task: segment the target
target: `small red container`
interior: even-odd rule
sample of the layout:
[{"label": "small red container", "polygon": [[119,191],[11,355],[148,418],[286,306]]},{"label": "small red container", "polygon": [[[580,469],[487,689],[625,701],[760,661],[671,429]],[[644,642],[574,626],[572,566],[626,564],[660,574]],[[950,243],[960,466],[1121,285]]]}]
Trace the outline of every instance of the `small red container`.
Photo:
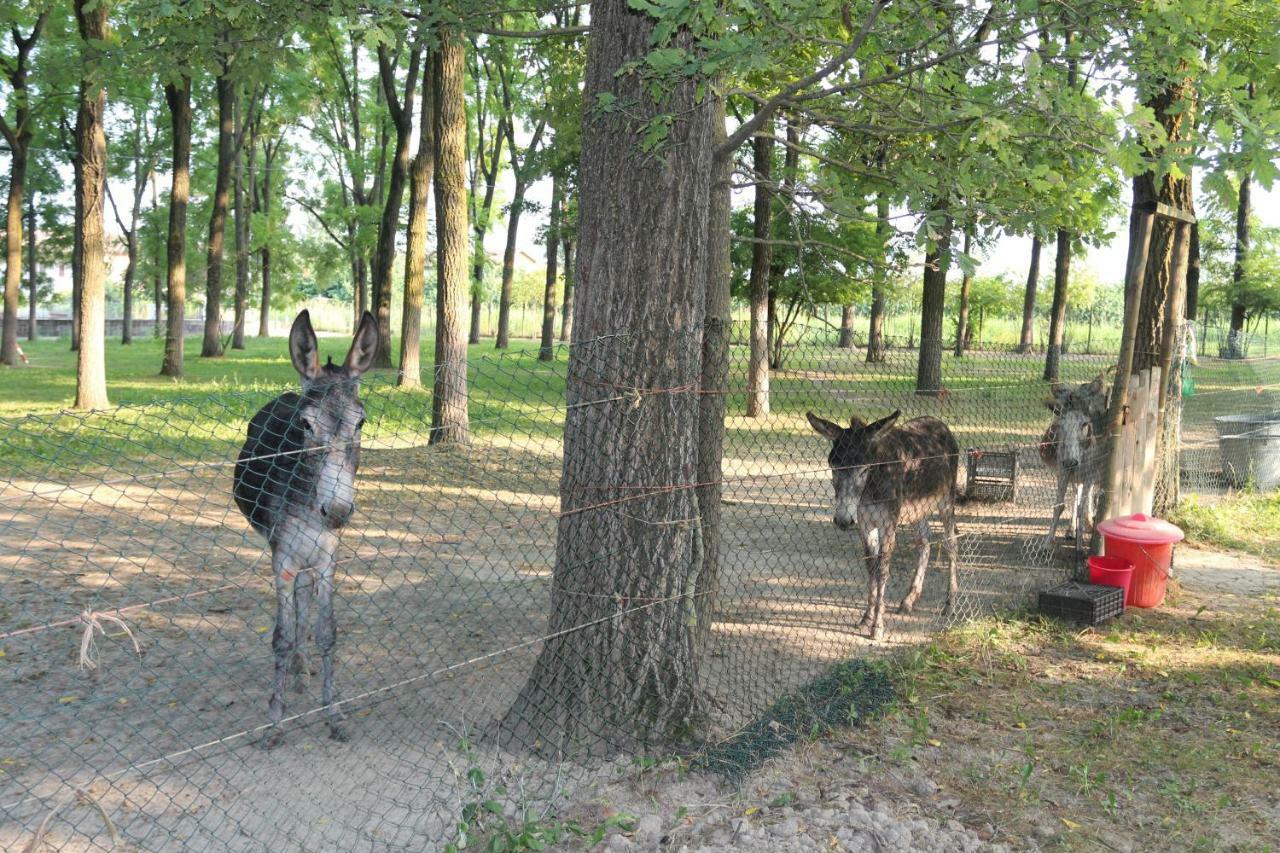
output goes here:
[{"label": "small red container", "polygon": [[1090,583],[1107,586],[1120,587],[1124,592],[1125,606],[1130,604],[1132,583],[1134,572],[1134,564],[1129,560],[1121,557],[1111,556],[1090,556],[1088,562]]},{"label": "small red container", "polygon": [[1182,540],[1185,534],[1177,527],[1166,521],[1139,513],[1105,520],[1097,526],[1104,539],[1104,551],[1107,556],[1120,558],[1130,561],[1134,567],[1130,589],[1125,602],[1137,607],[1150,608],[1161,605],[1166,593],[1174,544]]}]

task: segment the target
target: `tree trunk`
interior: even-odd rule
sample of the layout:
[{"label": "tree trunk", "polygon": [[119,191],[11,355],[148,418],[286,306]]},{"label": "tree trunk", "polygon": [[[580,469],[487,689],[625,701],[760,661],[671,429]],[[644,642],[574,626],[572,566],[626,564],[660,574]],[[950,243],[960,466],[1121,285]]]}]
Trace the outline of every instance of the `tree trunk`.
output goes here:
[{"label": "tree trunk", "polygon": [[[234,156],[233,190],[234,200],[235,263],[234,320],[231,347],[237,350],[244,350],[247,319],[247,304],[249,280],[249,228],[250,224],[245,176],[245,158],[244,145],[240,144]],[[237,140],[243,140],[245,134],[243,110],[238,103],[235,112],[235,133]]]},{"label": "tree trunk", "polygon": [[236,88],[224,67],[223,74],[216,78],[219,125],[215,185],[213,194],[207,245],[206,270],[206,303],[201,357],[219,357],[223,355],[221,326],[222,274],[224,255],[225,227],[230,204],[230,179],[233,166],[234,118],[236,103]]},{"label": "tree trunk", "polygon": [[28,201],[27,241],[28,289],[29,296],[28,301],[28,340],[33,342],[38,340],[38,321],[37,317],[38,295],[38,271],[36,232],[37,221],[35,201],[35,196],[33,192]]},{"label": "tree trunk", "polygon": [[83,196],[82,188],[83,182],[83,164],[78,156],[73,156],[73,185],[74,203],[73,226],[73,243],[71,255],[72,287],[71,310],[72,316],[70,349],[74,352],[80,349],[80,322],[79,317],[83,277],[82,236],[82,228],[84,217],[81,207]]},{"label": "tree trunk", "polygon": [[[486,253],[484,243],[489,226],[494,199],[503,143],[507,132],[505,123],[500,120],[492,141],[492,157],[486,158],[487,147],[482,136],[479,140],[477,154],[477,173],[484,178],[485,184],[483,200],[471,225],[474,232],[473,269],[469,342],[473,344],[479,343],[481,336],[481,317],[484,295],[484,279],[486,268]],[[478,132],[483,118],[477,117]]]},{"label": "tree trunk", "polygon": [[[80,345],[77,361],[75,409],[103,408],[109,405],[105,375],[105,236],[104,221],[106,162],[106,138],[103,123],[107,95],[97,65],[98,60],[84,49],[76,127],[77,156],[82,170],[79,207],[82,217],[80,230],[82,274],[79,308]],[[107,38],[107,4],[96,0],[79,0],[74,8],[82,43],[98,45]]]},{"label": "tree trunk", "polygon": [[1198,298],[1201,267],[1199,229],[1199,222],[1191,223],[1189,253],[1187,269],[1187,277],[1185,311],[1185,316],[1188,322],[1194,321],[1198,315]]},{"label": "tree trunk", "polygon": [[[955,358],[964,357],[969,332],[970,294],[973,278],[973,274],[970,268],[966,268],[962,277],[957,323],[957,333],[954,351]],[[964,232],[963,253],[968,256],[971,250],[973,232],[973,226],[968,226]]]},{"label": "tree trunk", "polygon": [[[0,363],[11,366],[18,365],[18,315],[22,272],[23,202],[28,146],[31,134],[27,130],[25,140],[16,145],[11,142],[10,163],[10,177],[7,200],[6,233],[6,269],[3,299],[3,336],[0,351]],[[20,127],[30,127],[29,119],[25,121],[19,117]]]},{"label": "tree trunk", "polygon": [[712,101],[713,143],[718,154],[713,160],[707,228],[707,271],[698,427],[697,497],[702,543],[701,595],[695,599],[697,632],[694,649],[706,649],[714,616],[719,585],[720,529],[722,513],[722,468],[729,367],[729,331],[731,327],[731,280],[732,272],[730,230],[733,155],[723,149],[725,138],[725,101],[716,96]]},{"label": "tree trunk", "polygon": [[374,313],[378,323],[379,339],[374,362],[375,367],[391,368],[391,327],[392,273],[395,255],[395,243],[411,157],[409,143],[412,131],[413,101],[422,52],[416,45],[410,48],[410,59],[403,102],[399,100],[394,72],[386,45],[378,47],[380,79],[395,131],[395,145],[378,237],[373,278]]},{"label": "tree trunk", "polygon": [[[271,277],[272,269],[271,249],[269,241],[264,240],[260,253],[261,273],[261,299],[260,303],[258,337],[263,338],[269,337],[270,304],[272,293],[272,282]],[[273,167],[274,153],[269,145],[264,155],[264,168],[262,182],[261,211],[264,217],[269,220],[271,203],[271,179]]]},{"label": "tree trunk", "polygon": [[427,249],[428,206],[434,169],[434,125],[432,110],[434,92],[431,71],[431,60],[428,56],[423,63],[419,144],[410,169],[410,206],[408,218],[400,352],[400,368],[398,383],[401,387],[416,388],[421,387],[421,318]]},{"label": "tree trunk", "polygon": [[564,274],[564,297],[562,303],[560,341],[565,342],[570,341],[572,337],[574,301],[575,293],[574,256],[575,246],[572,237],[566,235],[563,242]]},{"label": "tree trunk", "polygon": [[[161,329],[162,315],[162,304],[164,297],[163,277],[161,271],[163,267],[163,256],[160,243],[157,239],[153,244],[155,248],[152,260],[153,276],[152,287],[153,309],[153,317],[152,338],[159,339],[164,335]],[[156,174],[153,169],[150,177],[152,194],[152,208],[153,212],[158,210],[158,195]]]},{"label": "tree trunk", "polygon": [[358,325],[358,318],[363,315],[363,312],[369,309],[369,291],[368,282],[369,260],[361,253],[356,260],[355,314],[357,318],[354,322]]},{"label": "tree trunk", "polygon": [[937,242],[928,249],[925,261],[921,314],[920,344],[916,386],[917,393],[935,394],[942,390],[942,354],[943,316],[945,304],[945,290],[951,238],[953,227],[953,218],[947,216]]},{"label": "tree trunk", "polygon": [[553,175],[553,182],[549,220],[546,242],[546,269],[543,310],[543,318],[540,343],[539,360],[550,361],[554,359],[554,328],[556,312],[557,253],[559,246],[559,231],[562,181],[558,175]]},{"label": "tree trunk", "polygon": [[[866,363],[883,363],[885,359],[885,346],[883,330],[884,324],[884,283],[882,274],[876,274],[872,284],[872,299],[870,307],[868,341],[866,359]],[[885,261],[888,262],[888,239],[890,235],[889,208],[888,193],[882,190],[877,193],[876,200],[877,216],[876,231],[885,255]]]},{"label": "tree trunk", "polygon": [[431,443],[466,443],[470,441],[467,380],[467,344],[463,324],[468,288],[468,235],[466,185],[465,46],[458,36],[446,30],[441,32],[439,48],[433,59],[435,82],[434,107],[436,161],[434,186],[437,215],[437,288],[434,378],[433,382]]},{"label": "tree trunk", "polygon": [[1043,379],[1054,383],[1060,379],[1060,365],[1065,329],[1071,253],[1071,234],[1063,228],[1057,231],[1057,242],[1054,273],[1054,285],[1052,305],[1050,315],[1050,329]]},{"label": "tree trunk", "polygon": [[127,264],[124,277],[122,299],[122,328],[121,341],[122,345],[131,345],[133,338],[133,295],[135,283],[137,264],[138,241],[136,229],[126,235]]},{"label": "tree trunk", "polygon": [[185,288],[186,282],[186,223],[190,189],[190,161],[192,128],[191,81],[184,76],[180,88],[173,84],[165,84],[165,96],[170,113],[172,142],[172,175],[167,244],[167,325],[164,358],[160,375],[180,378],[184,371]]},{"label": "tree trunk", "polygon": [[853,307],[850,303],[842,306],[841,313],[841,323],[839,332],[838,343],[838,348],[853,348]]},{"label": "tree trunk", "polygon": [[750,348],[747,383],[747,400],[746,413],[748,417],[763,417],[769,415],[770,309],[770,271],[772,263],[771,245],[767,242],[771,235],[771,210],[772,204],[771,175],[773,140],[772,121],[763,124],[758,135],[753,138],[753,168],[755,184],[753,216],[753,242],[749,286],[750,316]]},{"label": "tree trunk", "polygon": [[1250,246],[1251,186],[1251,176],[1246,173],[1240,179],[1235,228],[1235,259],[1232,272],[1232,283],[1236,293],[1231,307],[1230,322],[1232,357],[1239,357],[1243,351],[1243,342],[1238,339],[1244,332],[1247,316],[1247,310],[1239,294],[1243,279]]},{"label": "tree trunk", "polygon": [[[627,0],[597,0],[592,4],[584,102],[594,104],[601,93],[610,92],[629,108],[621,113],[584,115],[580,172],[579,275],[584,286],[575,306],[576,339],[570,358],[556,559],[546,640],[525,686],[504,720],[517,743],[538,743],[547,755],[578,746],[596,749],[672,741],[688,733],[697,705],[701,655],[697,610],[706,563],[697,492],[689,487],[698,470],[700,406],[714,131],[712,97],[697,98],[701,81],[686,78],[656,104],[641,74],[618,74],[622,66],[641,61],[651,50],[655,19],[631,9]],[[641,129],[658,114],[679,114],[664,145],[655,151],[640,151]],[[690,33],[678,30],[666,43],[692,51]]]},{"label": "tree trunk", "polygon": [[517,234],[524,204],[524,199],[527,187],[521,180],[517,179],[508,217],[506,243],[504,249],[497,334],[495,347],[499,349],[508,348],[510,339],[510,317],[515,257],[517,245]]},{"label": "tree trunk", "polygon": [[1017,352],[1026,354],[1032,350],[1034,343],[1034,316],[1039,277],[1039,266],[1042,245],[1039,236],[1033,236],[1031,260],[1029,268],[1023,306],[1022,327]]}]

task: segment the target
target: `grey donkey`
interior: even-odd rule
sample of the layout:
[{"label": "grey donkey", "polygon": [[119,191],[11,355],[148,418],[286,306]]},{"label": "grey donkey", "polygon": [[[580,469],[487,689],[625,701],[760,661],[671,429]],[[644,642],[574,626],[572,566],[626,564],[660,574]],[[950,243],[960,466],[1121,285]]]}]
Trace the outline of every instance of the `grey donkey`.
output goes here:
[{"label": "grey donkey", "polygon": [[1070,528],[1077,550],[1083,553],[1085,531],[1092,529],[1102,473],[1104,428],[1109,392],[1104,386],[1105,372],[1090,382],[1077,385],[1055,383],[1051,389],[1051,397],[1045,404],[1055,415],[1042,437],[1039,447],[1040,456],[1046,467],[1057,472],[1057,498],[1045,545],[1051,547],[1062,515],[1067,506],[1067,492],[1071,491]]},{"label": "grey donkey", "polygon": [[855,528],[866,554],[868,577],[868,605],[858,627],[869,628],[869,637],[879,640],[883,635],[884,591],[888,582],[898,524],[914,524],[920,551],[912,586],[898,607],[900,612],[909,613],[920,597],[929,560],[929,520],[936,512],[944,526],[944,545],[948,553],[950,577],[945,613],[951,612],[958,591],[955,510],[959,447],[947,425],[935,417],[919,417],[894,427],[901,412],[897,412],[868,424],[853,416],[848,429],[807,412],[810,426],[833,443],[828,457],[835,491],[833,522],[840,530]]},{"label": "grey donkey", "polygon": [[359,379],[372,365],[378,341],[376,320],[365,311],[344,362],[320,364],[317,340],[307,310],[296,317],[289,336],[289,351],[302,381],[302,393],[286,392],[263,407],[252,419],[234,473],[234,499],[253,528],[267,539],[271,550],[276,600],[276,620],[272,640],[275,668],[269,710],[272,725],[260,745],[272,749],[283,741],[280,725],[285,713],[284,691],[287,673],[295,675],[295,690],[301,691],[307,664],[301,647],[306,637],[313,600],[316,608],[314,634],[322,662],[322,695],[332,738],[346,740],[340,710],[335,706],[333,679],[336,626],[334,616],[334,565],[339,533],[353,513],[364,408],[359,398]]}]

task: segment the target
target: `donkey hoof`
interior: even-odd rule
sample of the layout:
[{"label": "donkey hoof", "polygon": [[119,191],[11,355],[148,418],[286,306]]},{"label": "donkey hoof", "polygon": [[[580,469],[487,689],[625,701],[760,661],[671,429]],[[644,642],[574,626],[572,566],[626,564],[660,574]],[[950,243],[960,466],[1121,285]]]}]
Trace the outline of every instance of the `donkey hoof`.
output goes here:
[{"label": "donkey hoof", "polygon": [[877,625],[872,627],[868,633],[868,638],[873,641],[877,642],[883,640],[884,636],[884,629],[882,625]]},{"label": "donkey hoof", "polygon": [[306,681],[303,675],[297,674],[293,680],[290,688],[293,693],[300,694],[305,693],[306,689]]},{"label": "donkey hoof", "polygon": [[350,735],[346,726],[342,723],[335,721],[330,721],[329,725],[330,735],[331,739],[344,744],[350,740]]},{"label": "donkey hoof", "polygon": [[284,735],[282,730],[278,726],[272,725],[257,743],[258,748],[267,751],[273,750],[284,744]]},{"label": "donkey hoof", "polygon": [[291,657],[288,668],[289,673],[297,675],[308,674],[309,670],[307,666],[306,658],[303,654],[295,652]]}]

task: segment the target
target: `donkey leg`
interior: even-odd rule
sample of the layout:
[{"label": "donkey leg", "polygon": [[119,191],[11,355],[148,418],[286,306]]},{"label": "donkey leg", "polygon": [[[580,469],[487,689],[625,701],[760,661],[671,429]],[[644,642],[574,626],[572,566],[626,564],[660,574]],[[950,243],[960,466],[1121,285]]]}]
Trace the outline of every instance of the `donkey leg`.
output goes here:
[{"label": "donkey leg", "polygon": [[313,571],[304,571],[299,573],[295,582],[294,597],[294,604],[296,616],[297,634],[295,646],[290,662],[289,670],[294,676],[292,687],[293,692],[301,693],[305,691],[306,681],[309,674],[305,651],[308,629],[311,624],[310,613],[315,583]]},{"label": "donkey leg", "polygon": [[891,520],[881,523],[878,530],[879,536],[879,549],[873,561],[875,568],[875,582],[877,587],[871,627],[869,635],[872,640],[879,640],[883,638],[884,632],[883,620],[885,607],[884,594],[890,576],[891,564],[896,538],[896,527]]},{"label": "donkey leg", "polygon": [[921,594],[930,555],[929,530],[929,522],[927,518],[919,521],[916,526],[916,538],[919,548],[918,560],[915,574],[909,592],[901,601],[898,609],[900,613],[911,613]]},{"label": "donkey leg", "polygon": [[335,695],[333,680],[334,672],[334,651],[336,643],[336,625],[333,607],[334,585],[334,563],[331,553],[324,566],[317,569],[316,590],[317,615],[316,639],[322,662],[322,698],[332,739],[346,742],[348,735],[343,725],[344,717],[339,708],[334,705]]},{"label": "donkey leg", "polygon": [[1060,470],[1058,471],[1057,498],[1053,510],[1053,514],[1045,540],[1046,547],[1052,547],[1058,525],[1065,506],[1066,491],[1068,486],[1068,479],[1064,472]]},{"label": "donkey leg", "polygon": [[280,726],[286,710],[284,695],[286,678],[292,656],[297,644],[298,628],[294,604],[295,586],[298,569],[297,561],[282,547],[273,547],[272,558],[276,600],[276,619],[272,639],[272,647],[274,659],[274,674],[269,709],[271,726],[258,744],[265,749],[271,749],[283,743],[283,734]]},{"label": "donkey leg", "polygon": [[864,534],[860,529],[859,538],[862,544],[864,565],[867,577],[867,603],[862,616],[856,627],[860,629],[866,629],[871,623],[875,600],[875,594],[878,587],[876,582],[875,567],[875,557],[879,547],[879,533],[873,529]]}]

